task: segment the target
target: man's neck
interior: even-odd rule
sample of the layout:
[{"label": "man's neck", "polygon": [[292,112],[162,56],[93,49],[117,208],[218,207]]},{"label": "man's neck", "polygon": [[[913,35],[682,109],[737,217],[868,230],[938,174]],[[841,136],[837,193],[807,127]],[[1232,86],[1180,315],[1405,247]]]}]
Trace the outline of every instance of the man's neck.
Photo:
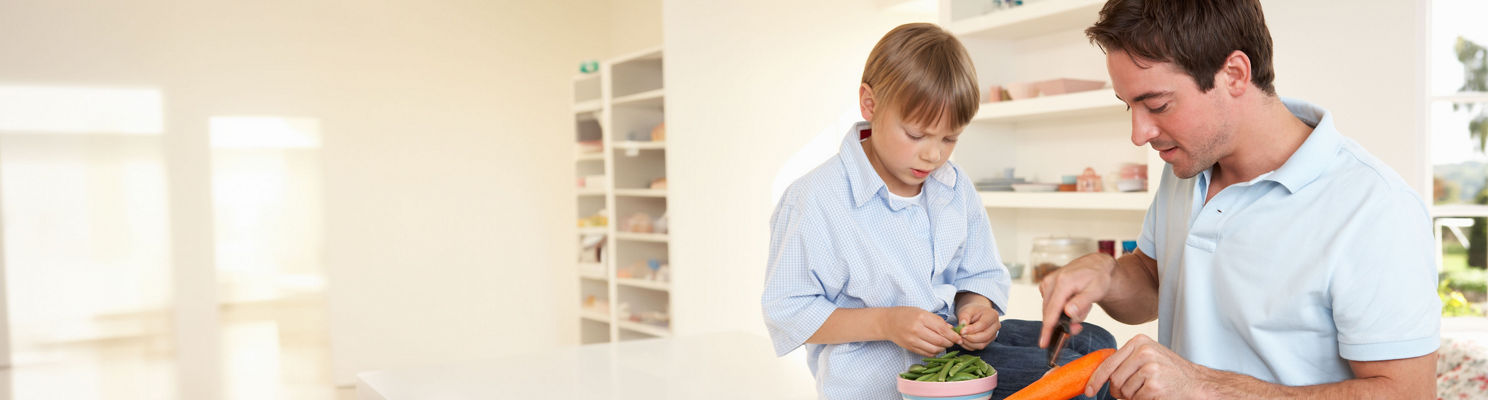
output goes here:
[{"label": "man's neck", "polygon": [[1289,111],[1278,97],[1268,97],[1260,100],[1255,112],[1238,115],[1238,126],[1232,137],[1233,152],[1217,161],[1211,174],[1209,198],[1231,184],[1249,181],[1263,174],[1280,168],[1306,140],[1312,129]]}]

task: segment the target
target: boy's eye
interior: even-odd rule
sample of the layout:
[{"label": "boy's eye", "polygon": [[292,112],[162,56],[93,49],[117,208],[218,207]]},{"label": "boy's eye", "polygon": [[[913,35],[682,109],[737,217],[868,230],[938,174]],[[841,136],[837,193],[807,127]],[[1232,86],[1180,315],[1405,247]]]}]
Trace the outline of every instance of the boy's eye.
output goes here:
[{"label": "boy's eye", "polygon": [[951,137],[947,137],[943,140],[947,143],[955,143],[958,139],[959,138]]},{"label": "boy's eye", "polygon": [[924,138],[924,136],[917,136],[913,134],[906,132],[906,135],[912,139],[915,140],[920,140]]}]

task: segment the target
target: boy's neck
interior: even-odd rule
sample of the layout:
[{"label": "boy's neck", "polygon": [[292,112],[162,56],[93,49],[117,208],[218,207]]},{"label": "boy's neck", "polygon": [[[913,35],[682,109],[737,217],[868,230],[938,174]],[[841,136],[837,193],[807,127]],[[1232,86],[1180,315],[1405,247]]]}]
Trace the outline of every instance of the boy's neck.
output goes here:
[{"label": "boy's neck", "polygon": [[875,172],[885,184],[889,192],[900,197],[914,197],[920,194],[923,183],[912,185],[904,185],[887,172],[880,159],[871,145],[872,138],[870,135],[868,139],[860,141],[860,145],[867,159]]}]

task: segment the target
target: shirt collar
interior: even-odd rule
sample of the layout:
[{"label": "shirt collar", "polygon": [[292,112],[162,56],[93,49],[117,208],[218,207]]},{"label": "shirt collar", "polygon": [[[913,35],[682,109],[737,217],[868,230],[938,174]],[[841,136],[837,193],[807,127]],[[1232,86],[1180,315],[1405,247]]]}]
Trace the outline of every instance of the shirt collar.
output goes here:
[{"label": "shirt collar", "polygon": [[[886,185],[870,163],[862,149],[861,141],[871,132],[871,122],[861,121],[854,124],[846,133],[838,155],[847,172],[855,207],[859,207],[876,197],[889,198],[880,195],[880,191],[887,191]],[[933,181],[944,187],[954,189],[956,182],[955,172],[948,162],[932,172],[926,183]],[[888,201],[892,210],[901,209],[910,204],[900,201]],[[931,185],[922,185],[922,193],[929,189]]]},{"label": "shirt collar", "polygon": [[1342,136],[1336,129],[1330,112],[1318,106],[1301,100],[1282,98],[1283,103],[1292,114],[1314,129],[1307,138],[1282,166],[1269,176],[1269,180],[1277,182],[1293,193],[1297,192],[1318,178],[1326,170],[1342,143]]}]

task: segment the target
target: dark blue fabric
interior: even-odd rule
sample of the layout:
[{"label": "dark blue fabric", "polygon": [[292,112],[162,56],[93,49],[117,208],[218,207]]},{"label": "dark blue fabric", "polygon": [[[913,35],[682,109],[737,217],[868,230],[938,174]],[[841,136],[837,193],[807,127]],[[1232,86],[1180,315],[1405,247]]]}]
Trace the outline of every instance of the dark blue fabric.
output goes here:
[{"label": "dark blue fabric", "polygon": [[[1003,320],[998,336],[987,348],[979,351],[969,351],[953,345],[949,350],[957,350],[964,354],[976,354],[997,370],[997,384],[991,399],[1002,399],[1042,377],[1049,370],[1047,366],[1048,354],[1046,350],[1037,346],[1042,322],[1022,320]],[[1062,365],[1096,350],[1117,347],[1114,337],[1104,329],[1087,322],[1082,324],[1083,328],[1080,334],[1070,337],[1059,357],[1058,364]],[[1109,395],[1107,385],[1103,385],[1094,399],[1105,400],[1114,398]],[[1079,395],[1076,399],[1091,399]]]}]

